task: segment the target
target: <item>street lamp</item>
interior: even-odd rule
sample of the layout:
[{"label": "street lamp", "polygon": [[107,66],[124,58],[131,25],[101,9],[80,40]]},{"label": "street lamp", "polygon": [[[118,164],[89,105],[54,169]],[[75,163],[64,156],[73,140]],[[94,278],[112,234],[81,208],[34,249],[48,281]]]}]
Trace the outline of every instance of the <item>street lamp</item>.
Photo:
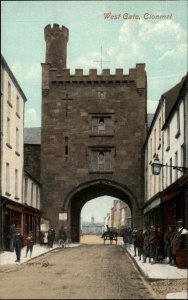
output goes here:
[{"label": "street lamp", "polygon": [[169,167],[174,169],[175,170],[179,170],[177,171],[183,172],[188,171],[188,168],[184,167],[175,166],[171,166],[165,165],[161,163],[158,157],[158,155],[156,155],[156,156],[153,163],[151,164],[152,172],[153,175],[159,175],[161,170],[161,167]]}]

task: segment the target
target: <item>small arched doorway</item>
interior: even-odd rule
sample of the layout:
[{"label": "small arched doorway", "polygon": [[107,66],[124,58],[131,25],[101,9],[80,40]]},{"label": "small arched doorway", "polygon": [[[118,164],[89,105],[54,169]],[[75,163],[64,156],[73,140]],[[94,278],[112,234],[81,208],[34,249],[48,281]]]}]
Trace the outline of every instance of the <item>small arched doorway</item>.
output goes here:
[{"label": "small arched doorway", "polygon": [[72,191],[68,196],[65,202],[64,211],[67,211],[68,215],[67,225],[70,236],[72,242],[80,242],[80,215],[82,208],[85,204],[87,202],[95,198],[106,195],[119,199],[124,202],[130,207],[132,215],[132,226],[142,226],[142,215],[141,210],[138,205],[138,202],[134,195],[125,185],[121,185],[111,180],[100,179],[92,181],[83,183]]}]

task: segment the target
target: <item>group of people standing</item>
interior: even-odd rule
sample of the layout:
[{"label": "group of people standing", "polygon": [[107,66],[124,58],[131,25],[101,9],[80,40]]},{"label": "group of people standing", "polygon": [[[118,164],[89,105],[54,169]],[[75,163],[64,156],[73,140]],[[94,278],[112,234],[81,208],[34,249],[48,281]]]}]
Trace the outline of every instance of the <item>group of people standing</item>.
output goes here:
[{"label": "group of people standing", "polygon": [[53,246],[55,238],[56,233],[54,228],[53,225],[51,225],[48,231],[42,234],[42,240],[41,244],[42,244],[48,248],[53,248]]},{"label": "group of people standing", "polygon": [[139,260],[143,259],[143,263],[147,262],[147,257],[150,263],[162,263],[165,258],[168,258],[168,263],[176,266],[176,253],[178,249],[185,247],[185,243],[186,235],[188,239],[188,231],[183,228],[183,222],[184,221],[180,220],[177,222],[177,226],[174,230],[171,226],[168,226],[166,232],[162,232],[160,227],[151,226],[150,228],[145,228],[137,229],[137,227],[134,227],[133,230],[130,228],[126,231],[123,237],[123,240],[126,246],[128,244],[133,244],[134,250],[134,256],[138,256]]},{"label": "group of people standing", "polygon": [[[24,240],[22,234],[21,236],[21,232],[20,228],[15,226],[15,224],[12,224],[10,227],[8,238],[9,237],[10,252],[14,252],[15,249],[16,257],[16,262],[20,262],[21,256],[21,250],[24,244]],[[26,253],[25,257],[27,257],[28,253],[29,251],[30,253],[30,257],[31,257],[33,249],[34,240],[33,233],[31,230],[26,237],[25,239],[26,247]]]}]

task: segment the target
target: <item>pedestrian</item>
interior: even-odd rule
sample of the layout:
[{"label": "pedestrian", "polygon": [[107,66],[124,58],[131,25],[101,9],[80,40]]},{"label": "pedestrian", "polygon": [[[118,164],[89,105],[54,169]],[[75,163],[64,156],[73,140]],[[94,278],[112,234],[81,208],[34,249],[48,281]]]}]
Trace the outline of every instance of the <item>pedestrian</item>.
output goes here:
[{"label": "pedestrian", "polygon": [[149,240],[149,261],[151,264],[151,258],[155,259],[153,258],[155,258],[156,246],[155,244],[156,240],[157,230],[155,226],[151,226],[151,228]]},{"label": "pedestrian", "polygon": [[12,224],[10,227],[9,233],[8,238],[9,236],[9,243],[10,251],[13,252],[14,252],[14,238],[16,233],[16,229],[15,224]]},{"label": "pedestrian", "polygon": [[183,222],[184,221],[180,220],[177,222],[177,226],[175,232],[173,236],[171,245],[172,247],[172,258],[170,263],[175,265],[176,267],[176,256],[177,250],[181,249],[185,247],[185,235],[187,235],[188,233],[187,229],[184,229],[183,226]]},{"label": "pedestrian", "polygon": [[172,260],[172,249],[171,245],[173,236],[174,234],[174,232],[171,226],[168,226],[164,236],[163,242],[164,240],[164,257],[167,258],[168,258],[168,262],[169,264]]},{"label": "pedestrian", "polygon": [[43,238],[43,243],[46,248],[48,244],[48,232],[45,232]]},{"label": "pedestrian", "polygon": [[67,238],[67,234],[63,226],[62,226],[60,230],[60,233],[59,238],[60,238],[59,242],[59,246],[61,246],[62,248],[62,245],[65,249],[65,245]]},{"label": "pedestrian", "polygon": [[23,238],[21,234],[20,228],[16,228],[16,231],[14,239],[14,247],[16,254],[16,261],[14,262],[20,262],[21,254],[21,250],[22,246]]},{"label": "pedestrian", "polygon": [[158,263],[162,263],[162,261],[164,257],[164,251],[163,238],[163,234],[160,227],[158,227],[156,232],[154,245],[155,251],[154,249],[155,253],[153,261],[153,263],[160,262]]},{"label": "pedestrian", "polygon": [[132,241],[134,249],[134,256],[138,255],[136,254],[137,252],[137,227],[134,227],[132,233]]},{"label": "pedestrian", "polygon": [[53,245],[55,237],[55,228],[54,230],[53,225],[51,225],[50,229],[48,231],[48,246],[49,248],[53,248]]},{"label": "pedestrian", "polygon": [[142,228],[138,230],[137,237],[137,243],[138,255],[140,261],[141,259],[142,254],[143,256],[143,251],[144,237],[143,228]]},{"label": "pedestrian", "polygon": [[128,243],[131,244],[132,244],[132,230],[129,226],[127,234],[128,239]]},{"label": "pedestrian", "polygon": [[146,263],[147,257],[149,257],[149,245],[150,231],[148,229],[144,229],[143,232],[144,237],[143,248],[143,263]]},{"label": "pedestrian", "polygon": [[31,230],[26,238],[26,256],[25,256],[26,258],[29,251],[30,251],[30,259],[32,254],[34,241],[33,233]]}]

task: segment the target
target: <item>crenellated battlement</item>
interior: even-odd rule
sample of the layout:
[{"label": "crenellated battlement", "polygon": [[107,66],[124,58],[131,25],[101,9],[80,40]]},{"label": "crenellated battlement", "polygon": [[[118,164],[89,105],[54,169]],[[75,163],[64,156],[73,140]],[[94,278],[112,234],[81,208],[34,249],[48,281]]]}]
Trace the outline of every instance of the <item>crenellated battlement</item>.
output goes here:
[{"label": "crenellated battlement", "polygon": [[46,36],[53,35],[55,37],[56,34],[57,36],[57,33],[62,35],[67,38],[67,41],[69,36],[69,31],[67,27],[66,29],[66,27],[62,25],[63,26],[59,26],[59,24],[53,24],[53,26],[50,25],[52,24],[48,24],[44,29],[45,40],[48,37]]},{"label": "crenellated battlement", "polygon": [[48,79],[45,83],[45,87],[48,80],[48,86],[50,82],[51,83],[92,83],[96,84],[111,83],[126,83],[129,87],[129,85],[134,86],[138,89],[144,89],[146,85],[146,81],[145,64],[136,64],[136,68],[129,69],[129,74],[123,74],[123,69],[116,69],[115,74],[111,74],[109,69],[103,69],[100,74],[97,73],[97,69],[89,69],[89,74],[84,74],[83,69],[75,69],[75,73],[73,74],[70,73],[70,69],[63,69],[59,70],[58,68],[51,68],[49,64],[43,64],[43,70],[47,76],[42,77]]}]

